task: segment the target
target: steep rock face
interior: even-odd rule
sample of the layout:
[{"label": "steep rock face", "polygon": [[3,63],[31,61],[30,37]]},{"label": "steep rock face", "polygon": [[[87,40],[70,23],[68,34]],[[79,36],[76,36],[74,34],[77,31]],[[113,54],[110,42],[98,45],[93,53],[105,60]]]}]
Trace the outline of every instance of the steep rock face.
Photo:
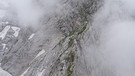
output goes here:
[{"label": "steep rock face", "polygon": [[[93,69],[88,68],[87,63],[85,59],[85,55],[84,54],[85,50],[83,46],[86,45],[93,44],[98,45],[98,36],[97,32],[94,32],[94,29],[92,25],[92,16],[98,9],[101,5],[103,3],[99,0],[65,0],[67,1],[62,1],[61,4],[63,4],[63,8],[60,10],[64,12],[60,14],[58,14],[59,12],[54,13],[53,12],[51,16],[46,16],[42,18],[41,22],[41,26],[38,27],[38,29],[34,29],[31,27],[25,27],[19,26],[18,22],[15,22],[18,20],[11,20],[11,18],[5,17],[1,20],[1,24],[0,29],[1,30],[0,35],[1,40],[0,41],[0,60],[1,66],[4,70],[8,72],[13,76],[87,76],[91,75],[91,70]],[[103,74],[104,75],[99,74],[101,75],[92,75],[93,76],[106,76]],[[66,12],[64,11],[69,10],[71,11]],[[71,8],[67,9],[67,6]],[[93,66],[94,64],[90,65]]]}]

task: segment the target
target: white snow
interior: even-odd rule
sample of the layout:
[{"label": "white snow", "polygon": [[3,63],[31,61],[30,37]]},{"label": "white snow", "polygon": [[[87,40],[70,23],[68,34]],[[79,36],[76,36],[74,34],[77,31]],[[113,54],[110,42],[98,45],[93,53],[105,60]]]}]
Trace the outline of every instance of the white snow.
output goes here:
[{"label": "white snow", "polygon": [[24,76],[28,71],[30,67],[29,68],[28,67],[22,75],[19,76]]},{"label": "white snow", "polygon": [[[31,62],[31,63],[38,57],[44,53],[45,53],[45,50],[43,48],[38,54]],[[19,76],[24,76],[28,71],[30,67],[26,70],[25,71],[22,75]],[[44,71],[43,69],[42,73],[41,71],[38,76],[41,76]]]},{"label": "white snow", "polygon": [[6,44],[3,43],[2,46],[3,44],[3,51],[6,47]]},{"label": "white snow", "polygon": [[34,59],[38,57],[44,53],[45,53],[45,50],[43,48]]},{"label": "white snow", "polygon": [[42,75],[45,70],[45,68],[43,71],[38,74],[38,76],[42,76]]},{"label": "white snow", "polygon": [[12,76],[12,75],[5,71],[0,67],[0,76]]},{"label": "white snow", "polygon": [[6,26],[0,33],[0,38],[2,38],[2,41],[4,39],[7,33],[10,28],[10,26]]},{"label": "white snow", "polygon": [[[31,62],[31,63],[38,57],[44,53],[45,53],[45,50],[43,48],[38,54]],[[28,71],[30,67],[26,70],[25,71],[22,75],[19,76],[24,76]],[[38,76],[41,76],[44,71],[44,69],[41,73],[40,72]]]},{"label": "white snow", "polygon": [[45,50],[43,48],[37,55],[30,63],[30,64],[38,57],[44,53],[45,53]]},{"label": "white snow", "polygon": [[20,29],[19,27],[11,27],[15,32],[13,35],[16,37],[18,37]]},{"label": "white snow", "polygon": [[28,39],[32,39],[33,38],[35,34],[34,33],[32,34],[31,35]]}]

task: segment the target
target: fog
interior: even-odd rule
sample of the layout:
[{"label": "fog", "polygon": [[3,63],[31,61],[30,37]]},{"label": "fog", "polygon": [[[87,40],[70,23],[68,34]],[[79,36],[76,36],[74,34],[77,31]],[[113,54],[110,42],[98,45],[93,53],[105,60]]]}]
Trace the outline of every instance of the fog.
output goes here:
[{"label": "fog", "polygon": [[18,20],[19,24],[19,25],[24,26],[30,26],[35,27],[41,25],[41,21],[43,17],[47,15],[48,16],[49,14],[50,16],[53,11],[54,13],[54,11],[59,5],[58,0],[10,0],[6,1],[8,4],[8,8],[7,12],[8,14],[6,15],[10,15],[17,18],[15,19]]},{"label": "fog", "polygon": [[43,10],[41,10],[32,4],[32,0],[11,0],[10,3],[10,7],[11,5],[14,10],[15,10],[15,14],[16,13],[19,20],[20,24],[27,25],[37,25],[37,21],[38,22],[40,17],[41,17],[43,12],[41,11]]},{"label": "fog", "polygon": [[115,74],[115,76],[135,76],[135,21],[134,17],[135,13],[135,4],[134,6],[135,1],[133,0],[105,0],[105,4],[104,5],[97,13],[94,17],[95,17],[94,20],[96,20],[92,23],[96,26],[96,28],[100,29],[100,36],[99,41],[100,39],[100,43],[99,50],[103,53],[101,54],[103,57],[103,62],[106,62],[107,64]]}]

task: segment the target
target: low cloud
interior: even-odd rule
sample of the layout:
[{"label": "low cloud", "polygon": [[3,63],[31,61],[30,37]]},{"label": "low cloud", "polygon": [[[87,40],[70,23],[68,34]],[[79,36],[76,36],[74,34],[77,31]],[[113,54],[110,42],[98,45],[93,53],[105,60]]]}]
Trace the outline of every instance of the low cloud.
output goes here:
[{"label": "low cloud", "polygon": [[[135,16],[134,11],[135,13],[135,7],[134,3],[135,1],[133,0],[105,0],[105,3],[103,7],[101,7],[101,8],[94,17],[95,17],[94,20],[93,24],[98,28],[100,29],[100,39],[99,37],[100,43],[99,49],[102,53],[104,58],[103,62],[108,62],[108,64],[115,73],[115,76],[135,76],[135,55],[134,57],[135,51],[135,46],[134,48],[135,42],[135,21],[133,16]],[[97,31],[99,31],[98,29]]]}]

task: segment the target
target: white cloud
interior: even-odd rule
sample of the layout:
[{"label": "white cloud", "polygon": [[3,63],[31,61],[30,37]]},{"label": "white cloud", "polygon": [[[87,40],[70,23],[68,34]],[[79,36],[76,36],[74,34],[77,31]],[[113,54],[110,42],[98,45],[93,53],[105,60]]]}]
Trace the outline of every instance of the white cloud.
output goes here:
[{"label": "white cloud", "polygon": [[[117,76],[135,76],[135,55],[134,57],[135,51],[135,21],[133,15],[135,16],[134,11],[135,13],[135,0],[105,0],[105,4],[104,5],[101,9],[97,14],[95,14],[94,22],[92,23],[97,27],[95,28],[100,28],[100,45],[99,50],[103,53],[105,60],[104,62],[108,61],[108,64],[111,66],[109,67],[113,66],[112,67],[111,69],[115,71],[116,75]],[[97,31],[99,31],[98,29]]]}]

